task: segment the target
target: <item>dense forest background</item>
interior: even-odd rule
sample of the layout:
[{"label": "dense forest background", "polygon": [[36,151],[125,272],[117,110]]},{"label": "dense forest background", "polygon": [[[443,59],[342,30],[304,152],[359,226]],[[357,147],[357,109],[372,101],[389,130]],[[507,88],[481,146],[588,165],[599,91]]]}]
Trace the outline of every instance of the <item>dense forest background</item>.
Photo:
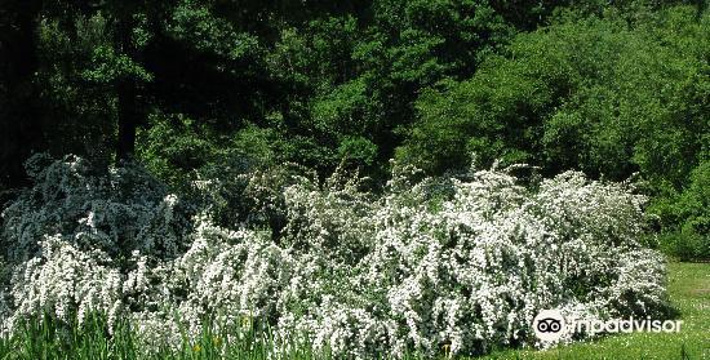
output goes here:
[{"label": "dense forest background", "polygon": [[254,168],[269,168],[292,162],[314,170],[323,177],[339,166],[368,175],[374,192],[387,180],[392,160],[416,166],[432,175],[464,171],[474,159],[483,167],[499,160],[505,164],[526,163],[540,167],[541,176],[549,176],[574,168],[594,178],[622,181],[633,177],[642,193],[650,196],[649,213],[659,215],[652,231],[662,234],[660,246],[684,259],[710,257],[710,18],[705,1],[601,1],[371,0],[334,2],[289,0],[267,2],[218,0],[134,1],[3,0],[0,12],[0,200],[7,201],[28,181],[22,164],[32,153],[78,154],[103,167],[136,159],[177,191],[187,193],[195,181],[216,176],[226,178]]}]

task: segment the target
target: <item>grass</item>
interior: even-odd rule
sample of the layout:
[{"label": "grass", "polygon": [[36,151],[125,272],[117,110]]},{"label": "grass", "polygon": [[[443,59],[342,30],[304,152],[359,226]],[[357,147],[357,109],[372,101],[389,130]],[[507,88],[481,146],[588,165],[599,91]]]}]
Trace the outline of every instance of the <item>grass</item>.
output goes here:
[{"label": "grass", "polygon": [[596,360],[637,359],[650,360],[654,359],[663,360],[710,360],[710,264],[692,263],[670,263],[669,268],[669,280],[668,289],[674,306],[680,311],[683,322],[681,332],[672,334],[636,333],[605,337],[596,341],[573,344],[544,351],[522,350],[508,350],[495,353],[475,360],[519,360],[585,359]]},{"label": "grass", "polygon": [[[691,360],[710,359],[710,264],[670,263],[669,268],[669,292],[674,306],[680,311],[683,327],[680,333],[664,334],[638,333],[605,337],[596,341],[574,344],[544,351],[524,350],[506,350],[470,360],[537,359],[628,359]],[[60,332],[50,320],[28,323],[19,336],[8,339],[0,339],[0,359],[84,359],[88,360],[139,359],[216,359],[220,358],[237,359],[271,359],[274,355],[267,339],[259,338],[263,333],[244,333],[241,341],[237,341],[226,346],[220,342],[224,335],[205,333],[196,343],[188,344],[179,352],[165,350],[149,355],[142,349],[130,331],[119,329],[110,341],[106,331],[105,321],[100,318],[92,318],[81,332],[72,327],[69,331]],[[300,360],[332,358],[328,356],[318,356],[306,346],[293,346],[294,350],[286,354],[283,358]]]}]

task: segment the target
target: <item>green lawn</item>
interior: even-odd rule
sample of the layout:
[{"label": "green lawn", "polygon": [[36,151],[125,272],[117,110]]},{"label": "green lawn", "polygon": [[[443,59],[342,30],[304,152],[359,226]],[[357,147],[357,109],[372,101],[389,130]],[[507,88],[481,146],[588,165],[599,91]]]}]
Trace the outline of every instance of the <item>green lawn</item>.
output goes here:
[{"label": "green lawn", "polygon": [[680,333],[666,334],[638,333],[605,337],[597,341],[580,343],[556,348],[544,351],[518,350],[509,350],[492,354],[477,360],[510,359],[629,359],[657,359],[661,360],[684,359],[692,360],[699,359],[710,359],[710,264],[673,263],[669,265],[669,282],[668,287],[672,302],[681,313],[681,318],[684,322]]}]

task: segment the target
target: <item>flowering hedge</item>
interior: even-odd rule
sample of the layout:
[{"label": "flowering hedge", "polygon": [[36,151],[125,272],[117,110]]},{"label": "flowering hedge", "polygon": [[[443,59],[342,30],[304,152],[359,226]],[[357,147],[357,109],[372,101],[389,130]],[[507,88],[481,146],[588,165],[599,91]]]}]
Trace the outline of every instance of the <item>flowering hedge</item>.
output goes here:
[{"label": "flowering hedge", "polygon": [[[559,308],[569,315],[603,318],[630,316],[661,316],[666,306],[664,263],[660,254],[641,245],[644,197],[633,195],[627,185],[590,181],[580,173],[568,172],[525,188],[507,169],[479,170],[458,178],[412,180],[411,171],[398,169],[381,196],[359,191],[361,180],[338,173],[322,184],[308,177],[292,176],[287,182],[270,180],[268,171],[250,175],[249,194],[269,194],[270,198],[252,202],[278,204],[271,212],[285,217],[285,226],[277,231],[247,221],[226,229],[213,223],[208,210],[189,219],[188,208],[138,168],[112,169],[108,174],[93,174],[84,160],[69,156],[33,173],[36,183],[5,210],[2,238],[7,268],[1,313],[4,333],[9,334],[20,320],[48,313],[59,321],[81,323],[89,310],[107,314],[110,324],[120,317],[128,320],[148,346],[180,345],[183,332],[198,337],[207,317],[219,329],[254,328],[267,323],[283,348],[295,337],[305,336],[315,349],[326,349],[339,356],[367,358],[382,354],[398,357],[413,351],[431,356],[438,353],[465,354],[485,353],[495,346],[537,345],[529,324],[540,309]],[[275,190],[266,188],[272,183],[289,184]]]}]

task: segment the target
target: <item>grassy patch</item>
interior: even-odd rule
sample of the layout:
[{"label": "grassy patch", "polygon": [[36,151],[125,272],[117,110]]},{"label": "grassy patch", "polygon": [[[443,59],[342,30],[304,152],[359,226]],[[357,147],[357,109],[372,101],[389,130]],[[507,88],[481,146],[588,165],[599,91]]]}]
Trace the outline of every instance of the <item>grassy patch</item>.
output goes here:
[{"label": "grassy patch", "polygon": [[596,341],[573,344],[544,351],[520,350],[507,350],[484,357],[478,360],[529,359],[543,360],[556,359],[592,359],[597,360],[634,359],[683,360],[710,359],[710,264],[686,263],[670,263],[669,268],[669,280],[668,289],[673,303],[681,313],[681,318],[684,322],[681,333],[666,334],[638,333],[605,337]]}]

